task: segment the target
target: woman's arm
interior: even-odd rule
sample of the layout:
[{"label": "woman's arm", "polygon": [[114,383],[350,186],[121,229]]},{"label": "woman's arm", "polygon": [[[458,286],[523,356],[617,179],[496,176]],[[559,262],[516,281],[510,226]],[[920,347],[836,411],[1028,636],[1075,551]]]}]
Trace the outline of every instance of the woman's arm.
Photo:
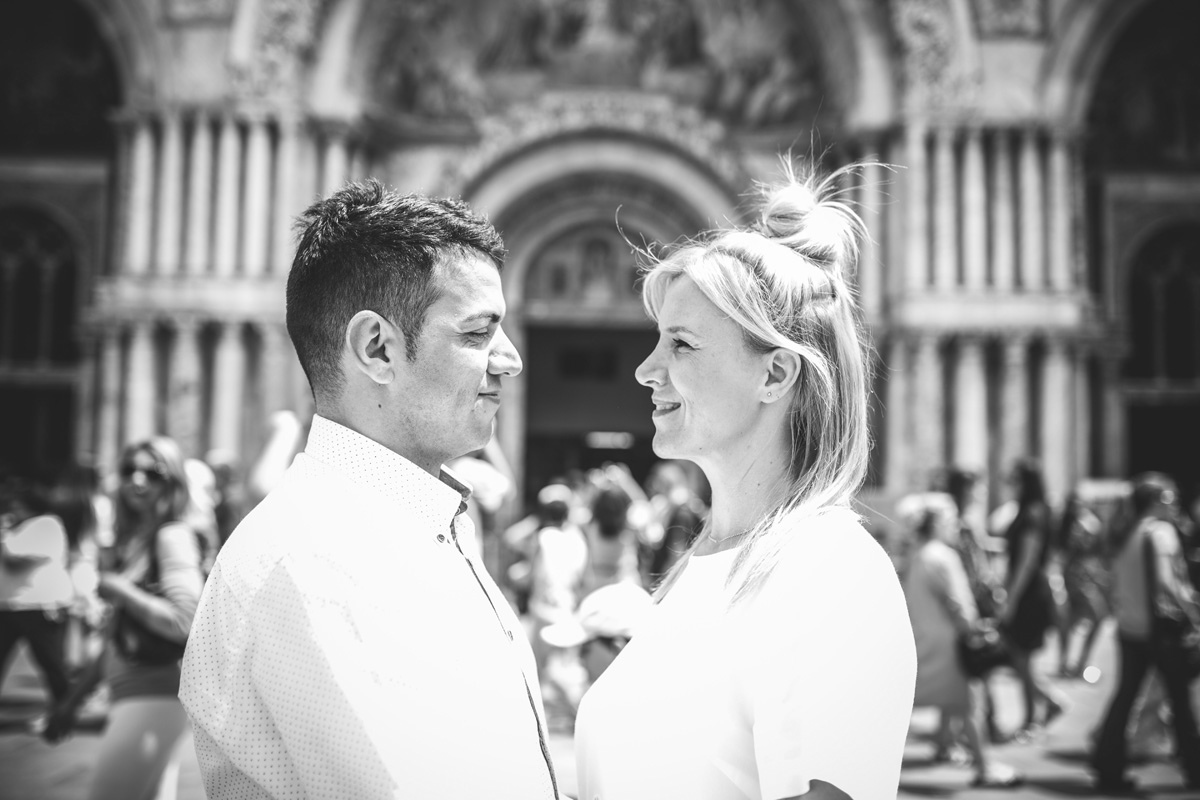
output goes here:
[{"label": "woman's arm", "polygon": [[175,641],[186,640],[198,604],[203,585],[200,548],[194,531],[186,525],[174,524],[159,529],[157,543],[161,596],[144,590],[122,575],[107,573],[101,576],[99,590],[101,596],[111,600],[117,606],[126,610],[157,634]]}]

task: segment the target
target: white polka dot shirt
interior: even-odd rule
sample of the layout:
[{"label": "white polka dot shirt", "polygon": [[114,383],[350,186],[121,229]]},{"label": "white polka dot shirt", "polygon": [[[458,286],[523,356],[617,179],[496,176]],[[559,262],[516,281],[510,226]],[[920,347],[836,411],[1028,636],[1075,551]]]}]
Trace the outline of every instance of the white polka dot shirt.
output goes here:
[{"label": "white polka dot shirt", "polygon": [[249,800],[253,798],[556,798],[557,792],[545,742],[544,723],[532,654],[519,621],[481,565],[458,547],[456,534],[471,523],[461,511],[465,488],[446,472],[437,479],[381,445],[329,420],[315,417],[305,452],[299,455],[279,486],[247,516],[221,551],[204,591],[184,658],[180,697],[192,721],[200,766],[209,800]]}]

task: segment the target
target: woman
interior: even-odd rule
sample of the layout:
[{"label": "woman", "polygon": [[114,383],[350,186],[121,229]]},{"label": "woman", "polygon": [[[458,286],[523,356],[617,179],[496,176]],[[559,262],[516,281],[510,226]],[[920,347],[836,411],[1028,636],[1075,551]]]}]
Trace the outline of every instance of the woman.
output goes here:
[{"label": "woman", "polygon": [[1189,579],[1178,527],[1177,491],[1173,480],[1159,473],[1146,473],[1135,478],[1132,497],[1134,518],[1114,544],[1113,595],[1120,650],[1120,679],[1099,732],[1092,759],[1097,789],[1104,792],[1128,792],[1135,786],[1125,774],[1127,762],[1127,729],[1130,713],[1152,666],[1161,677],[1171,709],[1176,754],[1189,789],[1200,789],[1200,735],[1190,697],[1187,659],[1183,639],[1186,632],[1200,630],[1200,605]]},{"label": "woman", "polygon": [[1028,741],[1039,723],[1036,713],[1038,702],[1044,706],[1040,724],[1046,726],[1064,711],[1064,705],[1044,680],[1032,670],[1033,654],[1043,646],[1046,632],[1054,622],[1054,603],[1046,566],[1049,553],[1049,514],[1040,466],[1032,459],[1019,459],[1014,466],[1009,480],[1016,492],[1017,512],[1006,532],[1007,553],[1006,596],[998,611],[998,619],[1009,643],[1012,663],[1022,685],[1024,697],[1024,723],[1013,737]]},{"label": "woman", "polygon": [[714,232],[677,248],[647,271],[643,300],[660,333],[655,349],[636,371],[638,381],[652,390],[655,454],[691,460],[701,468],[713,490],[706,527],[657,589],[657,604],[637,635],[584,698],[576,728],[580,796],[605,800],[829,797],[894,798],[912,703],[916,656],[902,593],[889,557],[860,525],[849,503],[864,477],[868,460],[867,371],[855,300],[844,278],[855,262],[862,224],[849,208],[825,196],[840,174],[815,187],[789,171],[786,182],[765,191],[760,219],[748,228]]},{"label": "woman", "polygon": [[[1109,580],[1103,557],[1103,526],[1099,518],[1087,506],[1077,492],[1072,492],[1066,501],[1059,529],[1059,542],[1062,552],[1062,567],[1066,601],[1058,626],[1060,646],[1059,674],[1064,677],[1082,677],[1101,626],[1110,613],[1108,600]],[[1081,622],[1089,626],[1073,668],[1069,660],[1072,635]]]},{"label": "woman", "polygon": [[947,737],[938,745],[943,748],[960,728],[976,773],[971,785],[1010,789],[1020,784],[1021,775],[1007,765],[989,762],[984,747],[985,679],[972,680],[965,671],[958,655],[958,643],[980,620],[968,573],[955,545],[960,533],[955,502],[946,494],[932,493],[906,499],[902,513],[914,535],[915,545],[903,582],[916,643],[918,666],[914,705],[938,707]]},{"label": "woman", "polygon": [[111,606],[106,648],[97,668],[84,677],[52,717],[44,736],[53,741],[68,733],[80,703],[104,672],[109,685],[112,704],[90,793],[92,800],[136,800],[153,798],[188,724],[178,697],[181,657],[204,582],[202,537],[183,521],[188,510],[189,494],[183,456],[173,440],[157,436],[127,447],[120,460],[112,565],[99,576],[99,593]]}]

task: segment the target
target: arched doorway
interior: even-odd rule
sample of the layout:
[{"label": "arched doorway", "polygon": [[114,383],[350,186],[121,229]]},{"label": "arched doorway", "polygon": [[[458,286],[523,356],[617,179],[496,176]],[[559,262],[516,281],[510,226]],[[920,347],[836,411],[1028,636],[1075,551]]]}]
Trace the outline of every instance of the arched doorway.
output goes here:
[{"label": "arched doorway", "polygon": [[1126,403],[1129,470],[1132,474],[1153,469],[1171,474],[1189,496],[1200,486],[1200,353],[1200,222],[1172,226],[1159,232],[1142,247],[1131,266],[1128,288],[1128,315],[1130,331],[1130,346],[1123,373]]},{"label": "arched doorway", "polygon": [[90,302],[91,285],[104,260],[110,202],[108,177],[116,146],[110,115],[121,99],[116,63],[88,9],[73,0],[0,4],[0,406],[11,421],[0,434],[0,468],[33,475],[49,475],[89,449],[86,420],[92,388],[80,323]]},{"label": "arched doorway", "polygon": [[506,328],[521,352],[526,366],[522,375],[506,384],[506,402],[498,420],[498,436],[515,469],[526,503],[552,477],[612,461],[626,463],[640,481],[652,463],[649,392],[634,379],[634,370],[651,350],[657,337],[644,311],[637,285],[638,249],[691,236],[736,214],[736,195],[691,160],[656,143],[598,133],[544,144],[483,178],[470,198],[491,215],[510,249],[503,276],[509,312]]}]

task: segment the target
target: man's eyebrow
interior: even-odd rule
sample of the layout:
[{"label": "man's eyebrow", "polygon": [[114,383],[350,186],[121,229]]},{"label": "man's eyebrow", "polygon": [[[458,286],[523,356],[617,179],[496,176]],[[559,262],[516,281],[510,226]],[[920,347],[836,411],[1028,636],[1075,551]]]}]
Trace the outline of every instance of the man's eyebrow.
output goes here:
[{"label": "man's eyebrow", "polygon": [[480,321],[486,321],[490,323],[497,324],[501,322],[501,318],[499,314],[492,312],[480,312],[461,320],[464,325]]}]

